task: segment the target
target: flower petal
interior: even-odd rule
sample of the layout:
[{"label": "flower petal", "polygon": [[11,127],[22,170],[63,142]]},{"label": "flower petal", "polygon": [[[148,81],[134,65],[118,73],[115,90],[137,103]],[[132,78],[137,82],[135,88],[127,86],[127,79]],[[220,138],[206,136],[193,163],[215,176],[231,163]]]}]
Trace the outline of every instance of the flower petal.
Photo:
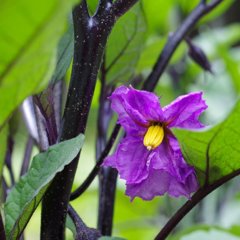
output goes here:
[{"label": "flower petal", "polygon": [[111,106],[113,110],[117,112],[119,116],[118,122],[123,126],[127,133],[134,135],[138,132],[143,133],[146,131],[146,127],[149,125],[149,121],[163,121],[163,113],[158,98],[155,94],[144,91],[137,90],[131,87],[129,88],[125,86],[121,86],[114,91],[110,97],[110,99],[112,102]]},{"label": "flower petal", "polygon": [[170,104],[163,108],[164,116],[168,125],[168,127],[173,127],[191,129],[196,129],[204,127],[204,126],[198,119],[200,115],[207,107],[206,103],[205,102],[202,98],[202,92],[194,92],[187,95],[184,95],[179,97],[174,101]]},{"label": "flower petal", "polygon": [[143,140],[140,138],[129,137],[125,137],[120,143],[117,148],[116,152],[111,156],[106,158],[102,166],[110,166],[117,169],[121,178],[126,180],[127,183],[136,183],[140,182],[145,179],[148,175],[148,164],[152,157],[152,154],[146,148],[143,144]]},{"label": "flower petal", "polygon": [[127,184],[126,194],[130,196],[132,200],[133,198],[138,196],[145,200],[151,200],[154,196],[163,195],[166,193],[173,197],[177,197],[184,196],[190,198],[192,192],[196,191],[198,188],[198,183],[195,174],[194,168],[188,165],[184,160],[182,155],[181,150],[176,138],[172,135],[168,135],[164,142],[156,149],[152,152],[155,152],[150,160],[149,173],[147,178],[142,181],[138,183],[131,184]]},{"label": "flower petal", "polygon": [[130,196],[131,200],[132,201],[135,197],[139,197],[143,199],[144,200],[150,200],[154,198],[155,196],[164,195],[168,190],[169,186],[170,176],[167,172],[151,169],[148,178],[147,178],[141,182],[136,184],[126,184],[126,195]]},{"label": "flower petal", "polygon": [[190,194],[198,189],[198,184],[194,168],[186,163],[183,157],[179,143],[175,137],[172,133],[168,133],[164,142],[155,150],[159,153],[153,156],[151,163],[151,167],[155,169],[166,170],[171,176],[171,182],[169,186],[168,194],[172,196],[177,197],[182,195],[188,197],[190,196]]},{"label": "flower petal", "polygon": [[167,171],[161,170],[151,169],[147,178],[142,181],[142,182],[134,184],[126,184],[126,195],[130,196],[132,201],[135,197],[139,197],[145,200],[152,200],[156,196],[160,196],[166,193],[173,197],[179,197],[184,196],[189,199],[190,199],[192,192],[196,191],[198,187],[194,173],[187,176],[185,183],[181,183],[175,178],[171,176]]}]

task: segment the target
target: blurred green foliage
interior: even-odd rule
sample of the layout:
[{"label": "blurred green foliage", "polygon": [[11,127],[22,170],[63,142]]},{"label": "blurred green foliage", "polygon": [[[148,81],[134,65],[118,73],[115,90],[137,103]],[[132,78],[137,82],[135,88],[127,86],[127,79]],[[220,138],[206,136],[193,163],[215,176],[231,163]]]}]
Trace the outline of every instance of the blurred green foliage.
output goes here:
[{"label": "blurred green foliage", "polygon": [[56,46],[66,26],[66,17],[70,10],[73,4],[77,2],[76,0],[68,1],[42,1],[38,4],[31,1],[22,0],[20,1],[1,1],[0,6],[0,47],[1,51],[0,62],[0,107],[1,111],[0,118],[0,127],[15,108],[28,96],[41,90],[46,86],[54,71],[56,60]]}]

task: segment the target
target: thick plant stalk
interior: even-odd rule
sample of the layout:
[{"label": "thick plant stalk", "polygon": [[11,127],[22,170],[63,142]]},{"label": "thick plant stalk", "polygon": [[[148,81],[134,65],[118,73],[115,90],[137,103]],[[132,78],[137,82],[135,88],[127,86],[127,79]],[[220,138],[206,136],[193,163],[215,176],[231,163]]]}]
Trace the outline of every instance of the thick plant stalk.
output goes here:
[{"label": "thick plant stalk", "polygon": [[[74,32],[75,43],[74,48],[74,59],[71,80],[61,128],[60,141],[70,139],[81,133],[85,133],[86,123],[95,86],[97,74],[101,61],[106,41],[114,22],[114,18],[108,18],[105,22],[99,21],[99,19],[89,17],[87,9],[86,2],[82,0],[82,3],[76,7],[73,12]],[[64,239],[65,222],[69,198],[72,185],[78,162],[78,156],[60,173],[56,175],[43,200],[41,236],[41,239]]]},{"label": "thick plant stalk", "polygon": [[[72,74],[62,123],[59,140],[62,141],[73,138],[79,134],[85,132],[86,124],[94,90],[97,76],[108,37],[117,18],[124,14],[138,0],[132,0],[122,1],[118,0],[113,3],[110,1],[100,1],[98,10],[93,17],[89,17],[86,0],[82,0],[80,4],[76,6],[73,12],[74,36],[74,54]],[[57,174],[50,186],[43,200],[41,227],[41,239],[56,239],[60,240],[64,239],[64,234],[67,209],[72,185],[78,163],[78,155],[61,173]]]}]

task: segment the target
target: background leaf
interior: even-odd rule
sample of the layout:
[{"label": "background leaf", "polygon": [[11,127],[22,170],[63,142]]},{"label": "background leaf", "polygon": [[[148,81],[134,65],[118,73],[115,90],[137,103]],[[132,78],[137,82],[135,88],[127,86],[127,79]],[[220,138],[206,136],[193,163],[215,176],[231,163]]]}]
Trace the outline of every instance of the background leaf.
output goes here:
[{"label": "background leaf", "polygon": [[23,176],[20,180],[14,187],[10,193],[7,199],[5,206],[5,222],[6,234],[8,239],[16,239],[21,233],[25,227],[31,216],[41,200],[44,194],[47,189],[48,185],[57,173],[63,170],[64,166],[68,164],[76,157],[80,150],[83,144],[84,137],[81,133],[79,136],[70,140],[62,142],[56,145],[50,147],[47,152],[41,153],[34,157],[32,164],[27,174]]},{"label": "background leaf", "polygon": [[13,2],[4,0],[0,2],[0,52],[1,50],[0,62],[0,127],[12,111],[29,95],[37,92],[43,88],[51,77],[54,70],[56,57],[56,48],[58,41],[64,30],[67,16],[76,0],[66,1],[68,0],[54,0],[50,1],[44,0],[37,3],[33,1],[21,0]]},{"label": "background leaf", "polygon": [[139,58],[144,43],[146,27],[145,20],[142,8],[140,4],[136,4],[133,8],[122,17],[118,21],[114,27],[108,41],[105,55],[106,55],[107,82],[112,84],[119,82],[128,82],[135,71],[135,67]]},{"label": "background leaf", "polygon": [[51,82],[54,83],[57,81],[61,80],[65,75],[71,63],[73,56],[74,41],[73,30],[73,25],[72,20],[73,19],[69,20],[67,30],[62,37],[59,42],[57,49],[57,62],[56,66],[55,71],[52,77]]}]

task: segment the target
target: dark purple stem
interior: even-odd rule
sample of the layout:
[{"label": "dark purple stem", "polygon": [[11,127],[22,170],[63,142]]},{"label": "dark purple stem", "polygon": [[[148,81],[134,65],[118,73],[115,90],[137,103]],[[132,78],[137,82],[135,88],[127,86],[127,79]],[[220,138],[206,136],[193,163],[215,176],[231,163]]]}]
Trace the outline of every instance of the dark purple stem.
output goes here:
[{"label": "dark purple stem", "polygon": [[157,82],[164,72],[174,52],[178,46],[185,37],[190,30],[194,27],[201,17],[202,17],[208,13],[221,3],[224,0],[215,0],[208,4],[205,4],[205,1],[201,1],[199,4],[191,13],[185,20],[175,33],[170,36],[159,57],[155,65],[154,66],[152,71],[146,80],[143,85],[143,90],[153,91],[156,86]]},{"label": "dark purple stem", "polygon": [[98,229],[101,233],[102,235],[111,236],[112,232],[113,220],[114,207],[115,197],[116,187],[117,177],[117,173],[116,169],[115,169],[109,167],[105,168],[102,168],[101,174],[100,177],[99,175],[101,184],[100,187],[99,203],[98,214]]},{"label": "dark purple stem", "polygon": [[[95,86],[97,74],[98,72],[107,38],[114,23],[114,19],[109,17],[108,21],[101,21],[94,17],[89,17],[86,2],[83,0],[73,11],[74,33],[74,56],[72,74],[65,107],[60,136],[60,141],[70,139],[85,131],[89,111]],[[78,162],[79,154],[61,173],[57,174],[43,199],[42,222],[41,239],[64,239],[65,222],[70,193]]]},{"label": "dark purple stem", "polygon": [[[98,230],[104,235],[111,235],[112,229],[114,202],[115,194],[116,182],[113,176],[117,176],[114,170],[110,168],[102,167],[99,173],[99,196],[98,219]],[[101,69],[101,89],[99,101],[100,102],[98,114],[97,129],[97,137],[96,154],[98,159],[100,155],[104,150],[106,146],[107,138],[107,134],[109,126],[110,121],[112,116],[112,111],[110,105],[110,101],[106,98],[112,93],[112,87],[106,86],[106,73],[107,73],[105,65],[105,57]]]}]

